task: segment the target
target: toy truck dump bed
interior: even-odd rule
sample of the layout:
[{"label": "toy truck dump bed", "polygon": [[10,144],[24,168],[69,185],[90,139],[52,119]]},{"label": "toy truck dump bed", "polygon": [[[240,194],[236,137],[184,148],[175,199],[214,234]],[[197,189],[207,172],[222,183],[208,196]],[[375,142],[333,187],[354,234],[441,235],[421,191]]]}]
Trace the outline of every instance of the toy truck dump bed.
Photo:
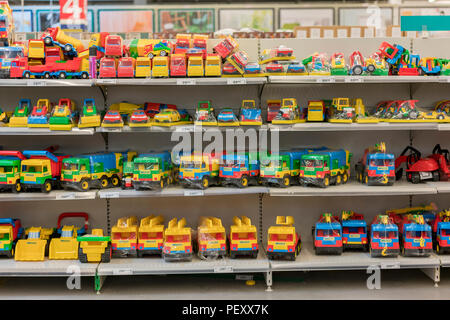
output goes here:
[{"label": "toy truck dump bed", "polygon": [[111,239],[112,253],[113,257],[137,256],[137,246],[138,220],[136,216],[132,216],[130,217],[125,217],[118,219],[117,223],[112,227],[111,232]]},{"label": "toy truck dump bed", "polygon": [[235,258],[238,256],[249,256],[252,258],[257,258],[258,254],[258,242],[257,237],[256,226],[252,225],[251,221],[248,217],[244,216],[240,218],[235,216],[233,219],[233,224],[230,228],[229,240],[230,246],[229,250],[230,252],[230,258]]},{"label": "toy truck dump bed", "polygon": [[276,221],[276,226],[269,227],[268,232],[267,255],[269,259],[282,258],[286,258],[294,262],[301,249],[301,239],[294,226],[294,218],[291,216],[277,216]]},{"label": "toy truck dump bed", "polygon": [[142,257],[145,255],[152,255],[154,254],[161,255],[163,250],[164,236],[164,218],[161,216],[157,216],[151,215],[141,220],[140,225],[138,231],[138,242],[137,253],[138,257]]},{"label": "toy truck dump bed", "polygon": [[199,225],[197,230],[198,252],[199,257],[203,259],[212,259],[225,256],[227,251],[226,244],[226,235],[225,228],[223,227],[221,219],[214,217],[201,217]]}]

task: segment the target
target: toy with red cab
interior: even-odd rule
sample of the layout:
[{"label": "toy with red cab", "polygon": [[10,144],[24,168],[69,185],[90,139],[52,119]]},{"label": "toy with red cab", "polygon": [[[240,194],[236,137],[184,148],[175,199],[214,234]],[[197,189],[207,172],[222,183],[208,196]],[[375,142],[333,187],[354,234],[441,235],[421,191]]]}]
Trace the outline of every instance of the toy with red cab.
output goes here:
[{"label": "toy with red cab", "polygon": [[123,51],[122,38],[118,35],[108,35],[105,40],[105,56],[122,57],[123,55]]},{"label": "toy with red cab", "polygon": [[218,54],[224,59],[226,58],[235,51],[238,47],[238,45],[236,41],[230,36],[228,36],[220,41],[217,45],[213,47],[213,52]]},{"label": "toy with red cab", "polygon": [[[411,146],[407,146],[402,152],[399,157],[395,160],[396,176],[396,180],[400,180],[403,175],[403,168],[400,167],[404,162],[406,165],[406,177],[407,181],[414,183],[418,183],[429,180],[436,181],[440,181],[440,166],[438,162],[432,157],[422,158],[420,151]],[[444,163],[445,166],[445,160]]]},{"label": "toy with red cab", "polygon": [[170,76],[173,77],[186,77],[187,75],[187,69],[186,58],[185,54],[172,54],[170,58]]},{"label": "toy with red cab", "polygon": [[281,106],[281,100],[267,100],[267,122],[272,122],[272,121],[278,114],[280,110]]},{"label": "toy with red cab", "polygon": [[99,74],[99,78],[114,78],[117,76],[116,65],[115,59],[106,57],[103,57],[100,61]]},{"label": "toy with red cab", "polygon": [[130,57],[124,57],[119,59],[117,69],[117,77],[122,78],[132,78],[134,77],[134,73],[135,59]]},{"label": "toy with red cab", "polygon": [[222,155],[219,174],[221,180],[223,185],[230,185],[242,188],[251,185],[259,185],[259,170],[260,166],[257,152],[238,152],[231,154],[226,154]]},{"label": "toy with red cab", "polygon": [[335,254],[339,255],[343,253],[342,231],[342,227],[339,221],[339,217],[334,216],[330,213],[325,213],[320,216],[319,220],[313,228],[314,248],[316,255],[327,254]]},{"label": "toy with red cab", "polygon": [[247,53],[241,50],[239,50],[234,53],[227,58],[227,61],[231,63],[239,72],[240,74],[244,74],[244,71],[245,67],[249,61],[249,59]]}]

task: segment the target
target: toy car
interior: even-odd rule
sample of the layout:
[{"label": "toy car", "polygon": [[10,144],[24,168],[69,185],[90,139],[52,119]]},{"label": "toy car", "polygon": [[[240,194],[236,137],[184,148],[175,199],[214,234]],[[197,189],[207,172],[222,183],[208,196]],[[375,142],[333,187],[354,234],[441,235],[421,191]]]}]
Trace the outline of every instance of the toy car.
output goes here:
[{"label": "toy car", "polygon": [[205,62],[205,66],[204,75],[208,77],[209,76],[221,76],[222,72],[222,62],[220,56],[216,54],[208,54],[206,57]]},{"label": "toy car", "polygon": [[170,58],[170,76],[173,77],[186,77],[187,73],[186,56],[183,54],[172,54]]},{"label": "toy car", "polygon": [[355,75],[360,76],[361,74],[362,76],[365,71],[372,72],[376,69],[373,65],[369,65],[367,68],[364,61],[364,58],[360,52],[358,51],[354,51],[350,56],[350,63],[349,74],[351,75]]},{"label": "toy car", "polygon": [[186,221],[184,217],[178,221],[175,217],[174,219],[170,220],[166,229],[164,233],[164,239],[163,256],[164,260],[168,262],[177,261],[191,261],[193,256],[192,235],[191,229],[188,227],[186,227]]},{"label": "toy car", "polygon": [[254,100],[243,100],[241,106],[239,120],[241,125],[262,125],[261,109],[259,109],[256,105]]},{"label": "toy car", "polygon": [[221,219],[214,217],[201,217],[197,230],[197,240],[198,254],[201,259],[215,259],[226,256],[227,252],[227,244],[225,228],[223,227]]},{"label": "toy car", "polygon": [[239,122],[232,108],[224,108],[226,109],[222,109],[222,110],[217,117],[217,122],[219,126],[238,126]]},{"label": "toy car", "polygon": [[248,217],[244,216],[240,218],[236,216],[233,219],[233,223],[230,227],[229,242],[229,254],[231,259],[234,259],[238,256],[249,256],[252,258],[256,259],[259,251],[256,226],[252,225],[251,221]]},{"label": "toy car", "polygon": [[[429,180],[436,181],[440,181],[440,176],[441,162],[436,161],[433,157],[421,158],[421,152],[412,146],[407,146],[395,161],[396,176],[396,180],[400,180],[403,174],[403,168],[400,166],[404,163],[406,163],[406,180],[415,184],[425,181]],[[446,165],[444,160],[444,165]]]},{"label": "toy car", "polygon": [[108,110],[105,115],[102,122],[102,127],[123,127],[124,123],[124,122],[121,115],[119,111],[115,110]]},{"label": "toy car", "polygon": [[9,121],[9,126],[12,127],[26,127],[28,122],[28,117],[30,112],[32,108],[31,101],[30,99],[21,99],[19,102],[18,106],[15,108],[14,112]]},{"label": "toy car", "polygon": [[244,68],[244,76],[247,77],[255,76],[259,76],[262,74],[262,70],[260,64],[256,62],[249,62]]},{"label": "toy car", "polygon": [[248,62],[248,57],[247,53],[241,50],[239,50],[227,57],[227,61],[231,63],[239,72],[240,74],[244,74],[244,70],[245,66]]},{"label": "toy car", "polygon": [[267,100],[267,122],[272,122],[272,120],[276,117],[280,110],[281,106],[281,100]]},{"label": "toy car", "polygon": [[450,253],[450,210],[445,210],[438,213],[432,225],[433,229],[433,236],[435,245],[436,253],[441,254]]},{"label": "toy car", "polygon": [[291,75],[306,75],[308,74],[306,68],[300,61],[294,60],[289,63],[289,64],[286,71],[286,74]]},{"label": "toy car", "polygon": [[78,126],[79,128],[92,127],[96,127],[100,126],[101,122],[100,114],[97,112],[97,108],[96,108],[94,99],[84,99],[82,111],[81,112],[79,121]]},{"label": "toy car", "polygon": [[128,125],[131,127],[149,127],[151,124],[149,116],[145,113],[145,111],[141,109],[136,109],[138,110],[135,110],[129,115],[128,120]]},{"label": "toy car", "polygon": [[317,100],[313,101],[308,101],[307,112],[307,121],[323,121],[325,120],[326,112],[327,108],[326,110],[325,102],[321,100]]},{"label": "toy car", "polygon": [[51,115],[49,119],[49,126],[51,130],[70,130],[74,127],[76,122],[78,122],[76,118],[78,113],[75,110],[75,104],[72,100],[68,99],[60,99],[57,106],[53,108]]},{"label": "toy car", "polygon": [[241,75],[241,74],[231,63],[227,62],[225,62],[222,66],[222,76],[229,77],[240,77]]},{"label": "toy car", "polygon": [[164,41],[161,41],[153,45],[151,44],[145,46],[144,50],[145,54],[148,58],[152,59],[158,55],[162,57],[168,56],[171,52],[171,48],[169,47],[169,43]]},{"label": "toy car", "polygon": [[269,74],[283,74],[285,73],[283,65],[277,62],[269,62],[265,67],[265,72]]},{"label": "toy car", "polygon": [[48,245],[49,241],[54,234],[55,230],[52,228],[32,227],[25,230],[26,239],[21,239],[17,241],[15,250],[14,259],[17,261],[44,261],[46,255],[48,251]]},{"label": "toy car", "polygon": [[161,255],[163,250],[164,234],[164,218],[161,216],[157,216],[151,215],[141,219],[140,224],[138,231],[138,242],[137,253],[138,257],[142,257],[145,255]]},{"label": "toy car", "polygon": [[5,256],[9,258],[13,257],[15,252],[17,241],[22,237],[24,230],[21,225],[21,220],[19,219],[1,218],[0,221],[0,255]]},{"label": "toy car", "polygon": [[137,251],[138,239],[137,235],[138,231],[138,220],[136,216],[132,216],[128,217],[119,218],[116,223],[111,229],[111,239],[112,257],[120,257],[120,258],[129,256],[132,257],[137,257]]},{"label": "toy car", "polygon": [[154,117],[154,120],[155,124],[170,123],[178,122],[181,120],[181,116],[177,110],[169,109],[164,109]]}]

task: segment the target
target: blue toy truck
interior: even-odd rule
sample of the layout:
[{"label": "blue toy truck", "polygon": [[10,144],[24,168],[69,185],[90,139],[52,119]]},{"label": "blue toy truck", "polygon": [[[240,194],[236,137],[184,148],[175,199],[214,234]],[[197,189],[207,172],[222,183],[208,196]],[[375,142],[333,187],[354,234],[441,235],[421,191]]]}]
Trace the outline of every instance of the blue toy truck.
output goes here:
[{"label": "blue toy truck", "polygon": [[219,176],[222,182],[222,185],[233,185],[241,188],[246,187],[249,185],[259,185],[259,178],[260,166],[257,152],[244,152],[246,153],[229,154],[223,155],[220,167]]},{"label": "blue toy truck", "polygon": [[361,249],[364,251],[368,251],[368,245],[367,224],[362,214],[359,214],[352,211],[343,211],[341,219],[342,229],[342,237],[344,250],[347,249]]},{"label": "blue toy truck", "polygon": [[388,215],[378,215],[374,220],[371,225],[370,236],[370,253],[371,257],[396,257],[400,253],[399,240],[399,234],[397,225],[393,223],[393,222]]},{"label": "blue toy truck", "polygon": [[372,148],[366,149],[362,158],[355,166],[356,175],[358,181],[370,186],[375,185],[385,185],[392,186],[395,180],[395,156],[386,152],[384,142]]},{"label": "blue toy truck", "polygon": [[301,150],[292,150],[269,155],[261,165],[260,175],[261,177],[261,182],[266,185],[274,185],[280,187],[289,187],[292,182],[297,182],[300,168],[300,160],[302,156],[308,153],[308,149],[303,149]]},{"label": "blue toy truck", "polygon": [[334,254],[338,255],[342,254],[343,250],[342,231],[342,226],[340,222],[338,217],[333,216],[329,213],[324,213],[319,219],[313,228],[314,248],[316,255],[327,254]]}]

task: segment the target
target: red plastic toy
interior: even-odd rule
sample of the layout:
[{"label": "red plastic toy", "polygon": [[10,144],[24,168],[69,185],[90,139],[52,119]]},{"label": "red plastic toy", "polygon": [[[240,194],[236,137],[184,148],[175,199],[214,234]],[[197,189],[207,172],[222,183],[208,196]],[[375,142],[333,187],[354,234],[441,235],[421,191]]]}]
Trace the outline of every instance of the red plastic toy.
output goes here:
[{"label": "red plastic toy", "polygon": [[112,58],[103,57],[100,61],[99,76],[99,78],[115,78],[117,74],[116,71],[116,64],[114,59]]},{"label": "red plastic toy", "polygon": [[[421,154],[418,150],[411,146],[407,146],[400,155],[395,161],[396,175],[396,180],[398,180],[402,177],[403,173],[403,168],[399,167],[404,163],[406,163],[406,180],[416,184],[427,180],[440,181],[440,165],[435,159],[431,157],[425,158],[421,158]],[[410,152],[407,156],[406,154],[409,150]]]},{"label": "red plastic toy", "polygon": [[134,68],[135,62],[134,58],[128,57],[124,57],[119,59],[118,63],[117,72],[117,77],[122,78],[133,78],[134,76]]},{"label": "red plastic toy", "polygon": [[186,77],[187,73],[186,55],[182,54],[172,54],[170,58],[170,76],[175,77]]},{"label": "red plastic toy", "polygon": [[106,37],[105,44],[105,55],[108,56],[122,57],[123,55],[123,50],[122,39],[120,36],[116,35],[109,35]]}]

